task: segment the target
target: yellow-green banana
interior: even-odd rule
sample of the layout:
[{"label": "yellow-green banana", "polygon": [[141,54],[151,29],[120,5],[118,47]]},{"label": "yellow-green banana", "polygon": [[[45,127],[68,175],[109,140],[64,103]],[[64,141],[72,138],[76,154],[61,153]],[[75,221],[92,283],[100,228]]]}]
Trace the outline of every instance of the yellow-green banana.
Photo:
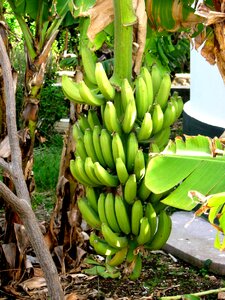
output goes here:
[{"label": "yellow-green banana", "polygon": [[140,221],[140,228],[139,233],[137,237],[137,242],[139,245],[143,245],[149,242],[151,238],[151,230],[149,222],[147,217],[143,217]]},{"label": "yellow-green banana", "polygon": [[124,198],[128,204],[133,204],[133,203],[135,200],[137,192],[137,183],[136,176],[135,174],[131,174],[125,184],[124,189]]},{"label": "yellow-green banana", "polygon": [[115,165],[112,152],[112,139],[111,135],[108,131],[108,130],[104,128],[101,130],[100,139],[100,144],[102,152],[103,157],[105,162],[110,169],[114,169]]},{"label": "yellow-green banana", "polygon": [[102,95],[98,95],[93,92],[85,83],[86,82],[82,81],[78,83],[79,92],[81,97],[83,100],[83,102],[89,105],[94,106],[100,106],[105,103],[105,100],[103,96]]},{"label": "yellow-green banana", "polygon": [[115,267],[123,263],[126,258],[128,249],[128,247],[127,246],[123,248],[118,250],[118,252],[114,254],[114,255],[111,259],[107,261],[107,265],[108,264],[113,267]]},{"label": "yellow-green banana", "polygon": [[131,99],[128,103],[125,110],[124,117],[122,121],[122,128],[125,134],[126,133],[130,133],[133,127],[137,117],[137,112],[136,105],[134,99]]},{"label": "yellow-green banana", "polygon": [[148,67],[143,66],[141,69],[140,73],[144,80],[146,84],[147,90],[148,109],[148,112],[151,108],[153,103],[154,98],[153,95],[153,88],[152,77],[148,69],[146,68]]},{"label": "yellow-green banana", "polygon": [[132,88],[127,78],[124,78],[121,85],[121,100],[123,108],[124,113],[125,112],[128,104],[131,101],[135,102],[134,93]]},{"label": "yellow-green banana", "polygon": [[184,104],[181,96],[178,96],[177,99],[177,111],[176,118],[178,119],[182,113],[183,112],[183,108]]},{"label": "yellow-green banana", "polygon": [[157,147],[158,145],[160,151],[162,151],[167,144],[168,144],[171,132],[171,131],[170,127],[167,127],[163,129],[157,133],[153,136],[153,143],[157,144]]},{"label": "yellow-green banana", "polygon": [[62,89],[65,95],[69,100],[79,104],[83,104],[84,102],[80,95],[78,85],[78,83],[72,80],[72,79],[65,75],[63,75],[62,78]]},{"label": "yellow-green banana", "polygon": [[77,120],[78,125],[84,135],[85,130],[89,128],[90,128],[90,126],[88,122],[87,116],[84,114],[80,114],[78,121]]},{"label": "yellow-green banana", "polygon": [[77,156],[75,160],[70,160],[70,170],[73,176],[77,181],[86,186],[89,186],[96,187],[96,184],[92,182],[86,174],[84,168],[84,163],[81,157]]},{"label": "yellow-green banana", "polygon": [[151,193],[151,191],[146,187],[145,180],[146,177],[144,177],[141,182],[138,189],[137,194],[139,198],[143,201],[147,200]]},{"label": "yellow-green banana", "polygon": [[123,197],[117,194],[115,196],[115,211],[118,224],[122,232],[123,232],[128,235],[130,233],[131,229],[130,225],[130,221],[128,213],[126,206],[126,204],[124,201]]},{"label": "yellow-green banana", "polygon": [[86,221],[88,225],[92,227],[92,228],[99,229],[101,228],[101,222],[98,215],[92,207],[90,206],[86,197],[81,197],[77,199],[78,207],[82,215],[82,218]]},{"label": "yellow-green banana", "polygon": [[158,104],[157,103],[154,107],[152,114],[153,129],[152,132],[154,134],[160,131],[162,128],[164,120],[164,115],[160,105]]},{"label": "yellow-green banana", "polygon": [[86,151],[88,155],[88,156],[92,158],[93,162],[98,161],[98,158],[95,152],[94,145],[93,146],[93,141],[92,130],[88,128],[85,131],[83,139],[84,140],[84,144]]},{"label": "yellow-green banana", "polygon": [[145,114],[148,110],[149,106],[148,101],[148,93],[146,84],[144,80],[141,76],[139,76],[136,78],[135,85],[136,89],[135,90],[135,99],[137,111],[137,118],[140,120],[142,120]]},{"label": "yellow-green banana", "polygon": [[92,137],[93,139],[93,144],[96,155],[99,162],[103,167],[106,167],[107,165],[104,159],[100,142],[101,128],[102,127],[100,127],[96,125],[95,127],[94,125]]},{"label": "yellow-green banana", "polygon": [[86,44],[82,45],[81,46],[81,51],[80,49],[82,61],[85,74],[90,82],[94,84],[98,84],[97,83],[95,76],[95,68],[96,62],[94,57],[94,53],[88,48]]},{"label": "yellow-green banana", "polygon": [[132,206],[131,215],[131,227],[132,233],[136,236],[138,236],[140,228],[140,221],[143,217],[143,206],[141,201],[140,200],[136,200],[133,204]]},{"label": "yellow-green banana", "polygon": [[80,156],[82,159],[84,161],[88,155],[87,154],[84,144],[83,140],[84,139],[80,138],[76,140],[76,145],[75,145],[76,147],[75,152],[75,156]]},{"label": "yellow-green banana", "polygon": [[128,136],[126,146],[126,161],[127,169],[129,173],[133,172],[134,167],[134,163],[137,151],[138,151],[138,141],[135,133],[134,132],[130,132],[130,134]]},{"label": "yellow-green banana", "polygon": [[78,122],[76,122],[73,126],[72,130],[72,134],[74,141],[76,141],[80,138],[84,139],[83,138],[83,133],[79,126]]},{"label": "yellow-green banana", "polygon": [[101,222],[104,223],[108,224],[106,216],[105,207],[105,201],[106,195],[105,193],[101,193],[99,196],[97,203],[98,207],[98,214]]},{"label": "yellow-green banana", "polygon": [[128,247],[128,251],[126,259],[127,262],[130,263],[134,260],[135,255],[135,251],[138,246],[136,239],[130,239],[129,242]]},{"label": "yellow-green banana", "polygon": [[176,118],[176,109],[172,102],[169,101],[167,104],[167,106],[164,112],[164,113],[163,127],[161,128],[165,128],[170,126],[175,122]]},{"label": "yellow-green banana", "polygon": [[114,106],[113,102],[109,101],[106,104],[104,112],[104,123],[109,132],[121,132],[121,126],[119,122],[115,106]]},{"label": "yellow-green banana", "polygon": [[97,178],[102,184],[103,185],[111,187],[115,187],[118,186],[119,182],[118,177],[109,173],[106,169],[99,164],[99,162],[95,162],[94,165],[94,170]]},{"label": "yellow-green banana", "polygon": [[120,232],[120,228],[117,221],[115,209],[115,198],[113,194],[111,193],[107,193],[105,200],[105,212],[108,226],[116,233]]},{"label": "yellow-green banana", "polygon": [[90,235],[89,242],[90,240],[90,244],[94,249],[97,254],[102,255],[108,256],[113,255],[118,252],[118,248],[114,248],[107,243],[104,239],[102,239],[96,235],[96,234],[92,232]]},{"label": "yellow-green banana", "polygon": [[138,141],[142,141],[147,140],[150,138],[153,128],[153,124],[151,114],[148,112],[146,112],[144,116],[143,120],[141,124],[141,126],[137,134],[137,137]]},{"label": "yellow-green banana", "polygon": [[123,161],[119,156],[116,160],[116,170],[118,178],[121,184],[124,185],[126,182],[129,176],[129,174],[128,174],[126,166]]},{"label": "yellow-green banana", "polygon": [[135,160],[134,163],[134,172],[136,176],[136,180],[139,182],[145,175],[145,160],[144,156],[143,151],[142,149],[139,149],[136,154]]},{"label": "yellow-green banana", "polygon": [[140,277],[142,269],[142,260],[141,255],[139,252],[134,258],[132,264],[133,268],[131,274],[129,275],[129,279],[135,281],[133,280],[137,280]]},{"label": "yellow-green banana", "polygon": [[162,81],[161,81],[159,89],[155,97],[155,103],[159,104],[161,107],[163,111],[165,107],[166,107],[168,99],[170,94],[171,86],[171,79],[169,73],[165,73],[163,76]]},{"label": "yellow-green banana", "polygon": [[116,159],[120,157],[124,163],[125,165],[125,152],[122,140],[119,134],[120,133],[115,132],[113,135],[112,140],[112,152],[114,160],[115,164],[116,163]]},{"label": "yellow-green banana", "polygon": [[162,78],[162,73],[158,65],[156,64],[155,63],[152,67],[151,72],[153,88],[153,95],[155,99],[155,96],[158,92],[161,82]]},{"label": "yellow-green banana", "polygon": [[93,209],[97,212],[98,212],[98,195],[96,193],[96,189],[92,188],[94,187],[86,186],[85,190],[86,192],[86,197],[88,201],[88,202]]},{"label": "yellow-green banana", "polygon": [[96,64],[95,71],[95,77],[100,91],[107,100],[113,100],[115,96],[115,90],[108,78],[104,68],[101,62],[97,62]]},{"label": "yellow-green banana", "polygon": [[116,248],[123,248],[127,246],[128,244],[128,238],[125,236],[119,236],[111,230],[111,229],[107,224],[103,223],[102,223],[101,227],[101,231],[103,235],[104,238],[109,245]]},{"label": "yellow-green banana", "polygon": [[155,233],[157,226],[157,215],[155,210],[151,203],[147,203],[145,210],[145,215],[148,219],[149,225],[150,223],[151,235],[151,239],[152,237]]},{"label": "yellow-green banana", "polygon": [[87,118],[89,125],[92,130],[94,129],[94,126],[99,126],[101,129],[101,123],[98,116],[98,112],[97,111],[93,109],[89,109],[88,112]]},{"label": "yellow-green banana", "polygon": [[92,160],[91,157],[87,157],[84,162],[84,166],[85,172],[88,177],[91,181],[92,182],[97,186],[100,185],[98,186],[102,185],[102,182],[99,181],[96,176],[94,170],[94,165]]}]

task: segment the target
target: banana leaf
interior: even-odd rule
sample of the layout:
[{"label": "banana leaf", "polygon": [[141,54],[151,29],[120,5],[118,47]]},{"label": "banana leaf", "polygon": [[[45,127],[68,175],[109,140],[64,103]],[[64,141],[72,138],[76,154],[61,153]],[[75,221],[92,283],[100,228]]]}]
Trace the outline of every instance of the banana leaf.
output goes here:
[{"label": "banana leaf", "polygon": [[205,195],[213,194],[225,191],[225,158],[222,143],[217,139],[211,139],[207,137],[199,135],[200,136],[186,137],[184,142],[180,137],[176,138],[174,142],[171,141],[163,152],[151,158],[147,167],[146,174],[146,185],[148,189],[157,194],[172,190],[161,202],[167,205],[184,210],[192,210],[198,203],[195,199],[191,199],[188,195],[189,190],[196,190]]}]

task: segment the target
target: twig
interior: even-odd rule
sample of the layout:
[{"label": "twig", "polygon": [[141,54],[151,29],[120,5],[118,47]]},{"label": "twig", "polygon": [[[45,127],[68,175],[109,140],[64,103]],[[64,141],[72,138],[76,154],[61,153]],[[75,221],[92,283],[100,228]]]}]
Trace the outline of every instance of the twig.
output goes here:
[{"label": "twig", "polygon": [[[190,294],[190,295],[197,296],[202,296],[211,294],[216,293],[222,292],[225,291],[225,288],[218,288],[220,289],[216,289],[205,291],[199,292]],[[170,296],[162,297],[159,299],[164,300],[171,300],[182,299],[184,295],[179,295],[175,296]]]}]

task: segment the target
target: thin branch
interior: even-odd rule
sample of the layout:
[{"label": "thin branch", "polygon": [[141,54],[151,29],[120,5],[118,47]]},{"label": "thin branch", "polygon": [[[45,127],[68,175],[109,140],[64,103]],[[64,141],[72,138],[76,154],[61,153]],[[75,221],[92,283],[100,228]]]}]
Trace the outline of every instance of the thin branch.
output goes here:
[{"label": "thin branch", "polygon": [[4,159],[0,157],[0,167],[4,169],[8,173],[12,176],[13,176],[13,170],[11,168],[10,164],[4,160]]}]

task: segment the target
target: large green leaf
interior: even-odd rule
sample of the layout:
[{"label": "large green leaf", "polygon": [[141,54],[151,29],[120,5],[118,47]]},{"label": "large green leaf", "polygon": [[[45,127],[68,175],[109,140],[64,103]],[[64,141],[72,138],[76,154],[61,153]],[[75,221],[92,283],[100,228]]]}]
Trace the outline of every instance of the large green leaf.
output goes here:
[{"label": "large green leaf", "polygon": [[[184,143],[179,137],[174,142],[170,143],[164,152],[152,158],[149,163],[146,172],[146,185],[150,190],[156,194],[164,192],[176,187],[166,198],[162,200],[163,203],[184,210],[191,210],[198,204],[193,200],[189,198],[188,193],[191,190],[196,190],[205,195],[212,194],[225,191],[225,186],[224,182],[225,174],[225,156],[218,156],[214,157],[215,153],[213,146],[216,142],[206,137],[199,136],[195,137],[187,137]],[[220,146],[217,139],[217,144],[221,149],[221,144]]]}]

